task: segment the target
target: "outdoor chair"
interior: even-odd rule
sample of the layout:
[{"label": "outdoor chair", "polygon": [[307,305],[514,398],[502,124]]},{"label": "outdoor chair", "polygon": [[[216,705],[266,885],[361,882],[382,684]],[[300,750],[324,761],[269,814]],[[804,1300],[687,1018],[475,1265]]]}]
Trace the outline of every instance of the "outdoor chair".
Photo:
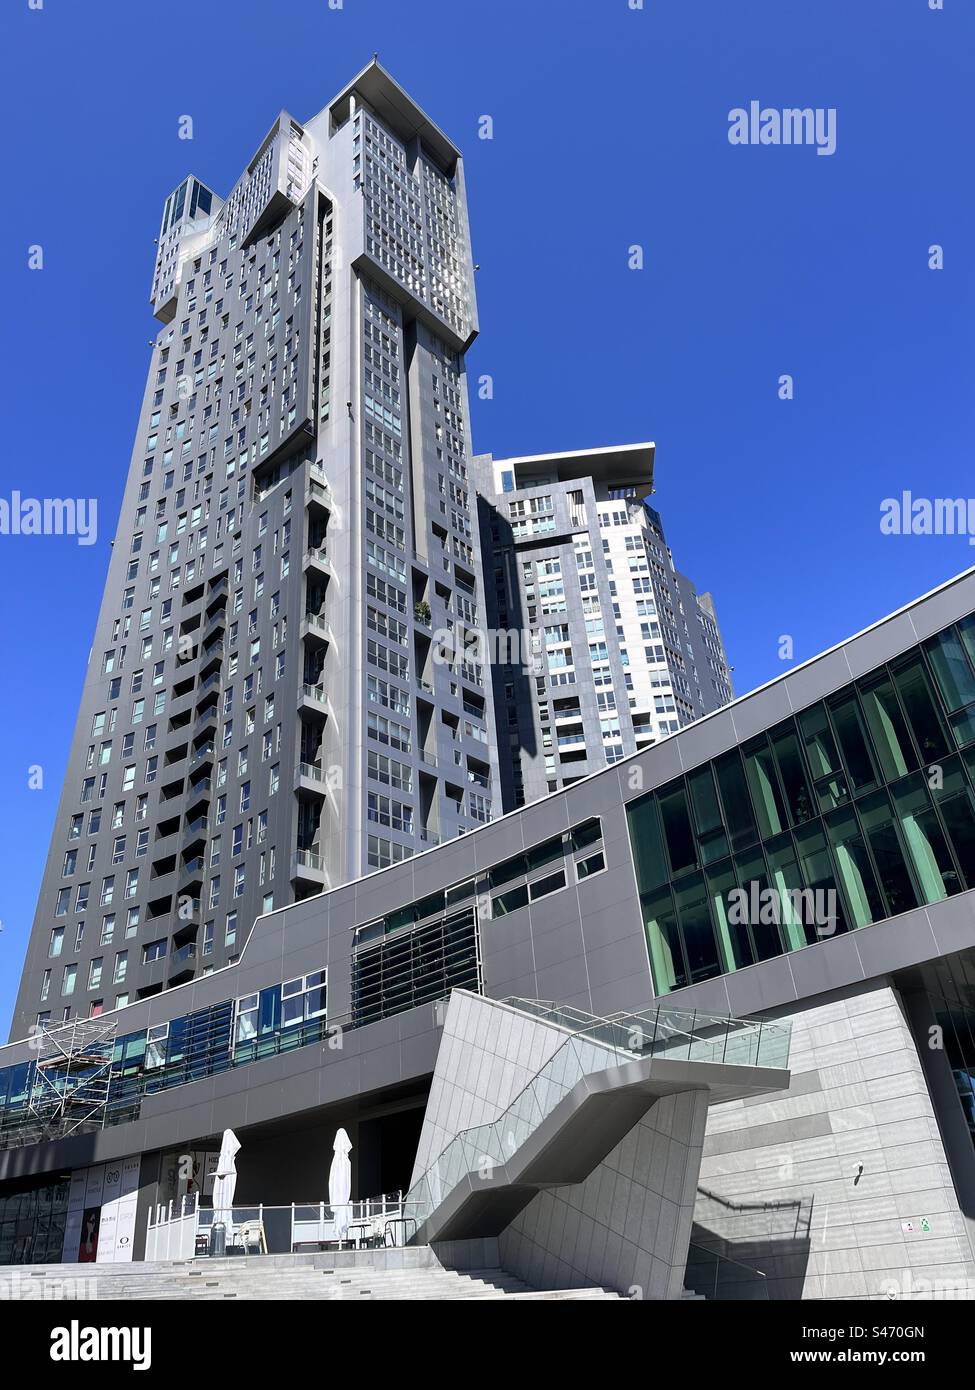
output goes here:
[{"label": "outdoor chair", "polygon": [[266,1238],[262,1221],[256,1220],[242,1223],[236,1232],[236,1239],[239,1243],[245,1255],[250,1253],[267,1254]]}]

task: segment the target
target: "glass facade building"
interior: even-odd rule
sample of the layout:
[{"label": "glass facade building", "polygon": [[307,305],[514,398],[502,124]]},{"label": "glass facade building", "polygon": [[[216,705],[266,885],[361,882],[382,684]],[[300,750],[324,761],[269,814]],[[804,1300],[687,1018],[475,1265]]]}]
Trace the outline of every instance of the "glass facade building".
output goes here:
[{"label": "glass facade building", "polygon": [[[664,994],[951,896],[975,885],[975,617],[969,616],[896,659],[733,749],[628,805],[628,820],[656,994]],[[800,895],[831,904],[829,920],[814,920],[800,908]],[[740,921],[742,900],[767,905]]]}]

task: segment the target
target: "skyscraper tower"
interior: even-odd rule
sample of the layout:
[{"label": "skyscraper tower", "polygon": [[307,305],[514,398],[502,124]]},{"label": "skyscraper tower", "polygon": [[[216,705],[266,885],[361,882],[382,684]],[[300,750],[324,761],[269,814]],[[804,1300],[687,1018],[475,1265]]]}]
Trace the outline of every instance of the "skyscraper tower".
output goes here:
[{"label": "skyscraper tower", "polygon": [[505,459],[484,455],[474,459],[490,626],[524,636],[493,663],[503,805],[506,810],[557,790],[671,734],[732,699],[729,669],[710,594],[699,595],[690,580],[678,570],[666,541],[660,514],[645,501],[653,489],[654,444],[646,443]]},{"label": "skyscraper tower", "polygon": [[[500,804],[489,676],[463,649],[483,610],[477,528],[468,471],[469,442],[464,353],[478,332],[463,171],[459,151],[375,61],[308,123],[281,112],[226,200],[191,175],[165,201],[151,299],[162,329],[156,339],[109,571],[11,1033],[124,1005],[236,960],[256,916],[392,862],[486,820]],[[434,632],[456,633],[456,661],[437,660]]]}]

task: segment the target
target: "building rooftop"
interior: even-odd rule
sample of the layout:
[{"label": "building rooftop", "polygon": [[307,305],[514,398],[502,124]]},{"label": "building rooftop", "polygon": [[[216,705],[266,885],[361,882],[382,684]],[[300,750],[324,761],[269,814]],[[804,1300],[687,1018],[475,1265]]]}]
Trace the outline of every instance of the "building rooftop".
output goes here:
[{"label": "building rooftop", "polygon": [[560,481],[591,476],[600,481],[642,487],[646,495],[652,492],[655,443],[648,441],[636,443],[500,459],[492,459],[495,471],[506,469],[514,471],[517,482],[525,478],[544,473],[553,473]]},{"label": "building rooftop", "polygon": [[342,124],[351,113],[350,98],[356,96],[382,120],[397,137],[406,142],[415,137],[421,137],[425,148],[446,174],[451,174],[461,152],[381,65],[375,58],[354,77],[328,105],[329,114],[336,126]]}]

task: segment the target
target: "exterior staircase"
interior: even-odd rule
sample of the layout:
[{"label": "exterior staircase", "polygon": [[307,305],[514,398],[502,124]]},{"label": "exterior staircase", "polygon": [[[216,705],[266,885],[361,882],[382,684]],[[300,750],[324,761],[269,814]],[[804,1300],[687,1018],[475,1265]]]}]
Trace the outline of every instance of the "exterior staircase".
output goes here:
[{"label": "exterior staircase", "polygon": [[542,1188],[580,1184],[661,1096],[688,1089],[708,1089],[715,1100],[737,1098],[788,1086],[789,1026],[657,1008],[641,1013],[596,1017],[567,1006],[512,997],[499,1003],[547,1026],[557,1039],[554,1051],[497,1118],[457,1133],[406,1194],[404,1204],[417,1244],[499,1235]]}]

